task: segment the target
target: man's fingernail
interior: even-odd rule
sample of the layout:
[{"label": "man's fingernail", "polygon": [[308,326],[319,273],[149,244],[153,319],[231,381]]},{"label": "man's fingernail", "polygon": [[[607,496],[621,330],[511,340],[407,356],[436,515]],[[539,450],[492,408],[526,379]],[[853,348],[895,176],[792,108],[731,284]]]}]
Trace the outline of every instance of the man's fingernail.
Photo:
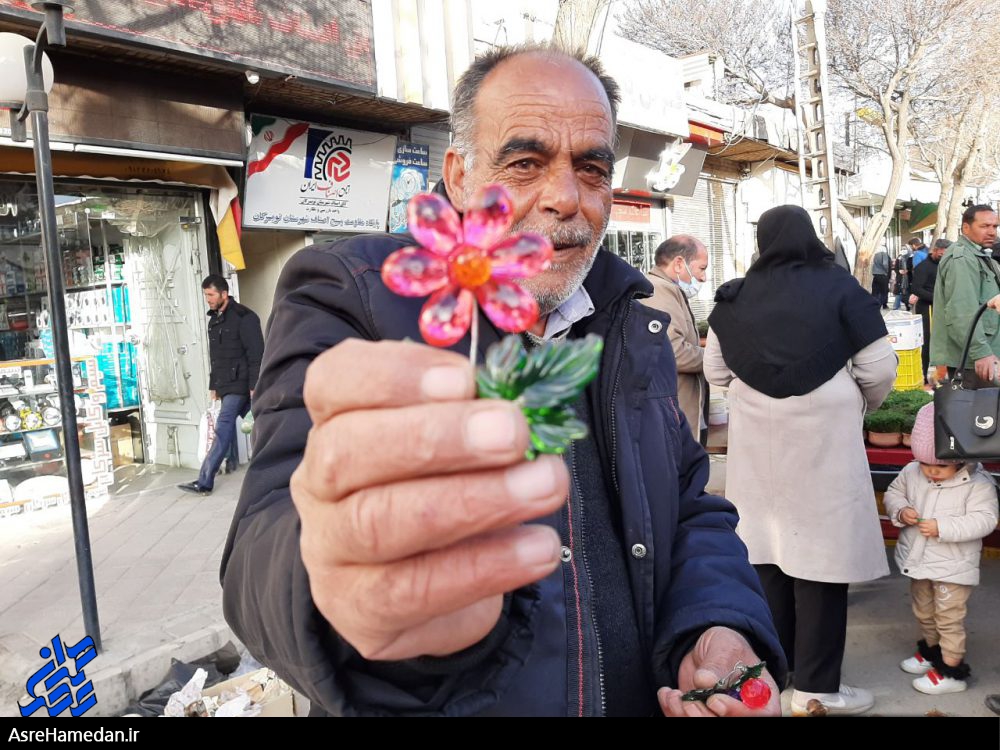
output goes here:
[{"label": "man's fingernail", "polygon": [[554,563],[558,560],[561,553],[559,539],[552,529],[546,526],[534,526],[532,527],[524,527],[524,531],[515,544],[515,552],[518,562],[522,565],[528,567],[537,567]]},{"label": "man's fingernail", "polygon": [[545,499],[552,496],[556,488],[555,464],[546,457],[540,457],[538,460],[522,464],[508,470],[505,476],[506,486],[511,496],[517,500],[525,501]]},{"label": "man's fingernail", "polygon": [[475,413],[467,420],[465,432],[466,444],[471,451],[491,451],[508,450],[513,446],[517,433],[517,428],[512,407],[496,405],[481,410]]},{"label": "man's fingernail", "polygon": [[727,707],[726,703],[715,696],[710,696],[705,705],[717,716],[725,716],[727,712]]},{"label": "man's fingernail", "polygon": [[471,371],[465,368],[449,366],[429,368],[424,374],[421,380],[421,391],[426,399],[435,400],[460,399],[469,396],[471,381]]}]

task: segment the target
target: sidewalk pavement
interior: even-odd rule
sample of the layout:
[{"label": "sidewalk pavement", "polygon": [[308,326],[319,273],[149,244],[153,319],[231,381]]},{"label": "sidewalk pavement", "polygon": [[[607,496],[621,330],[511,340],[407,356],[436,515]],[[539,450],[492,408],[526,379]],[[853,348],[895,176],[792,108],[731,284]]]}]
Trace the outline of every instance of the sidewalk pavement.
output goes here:
[{"label": "sidewalk pavement", "polygon": [[[177,491],[174,484],[191,479],[191,471],[138,466],[137,476],[99,508],[90,508],[90,526],[104,651],[87,667],[86,674],[93,681],[98,704],[88,715],[116,715],[141,693],[157,684],[166,674],[171,657],[189,661],[207,655],[234,638],[222,617],[218,567],[243,474],[219,477],[214,494],[203,498]],[[967,621],[969,661],[974,672],[967,693],[928,697],[911,689],[912,677],[899,670],[898,663],[912,652],[918,633],[909,605],[909,581],[894,570],[893,576],[851,587],[844,682],[873,691],[877,702],[872,714],[921,716],[933,710],[956,716],[993,716],[982,703],[987,693],[1000,693],[1000,649],[996,648],[1000,619],[1000,559],[983,559],[981,585],[973,592]],[[6,585],[0,588],[0,716],[17,715],[16,702],[25,695],[25,682],[43,663],[37,652],[57,633],[70,645],[84,637],[69,510],[63,507],[0,520],[0,572]],[[715,492],[724,489],[724,460],[713,459],[710,486]]]},{"label": "sidewalk pavement", "polygon": [[[158,684],[167,674],[171,657],[189,661],[209,654],[234,638],[222,616],[219,563],[245,469],[217,479],[215,493],[203,497],[182,492],[174,484],[192,480],[194,471],[151,466],[135,466],[135,471],[102,506],[88,508],[98,611],[104,650],[85,668],[99,702],[87,715],[109,716],[121,713],[132,699]],[[26,695],[25,682],[43,663],[38,651],[57,634],[69,645],[85,637],[69,507],[59,507],[0,519],[0,575],[5,584],[0,589],[0,716],[18,716],[17,701]]]}]

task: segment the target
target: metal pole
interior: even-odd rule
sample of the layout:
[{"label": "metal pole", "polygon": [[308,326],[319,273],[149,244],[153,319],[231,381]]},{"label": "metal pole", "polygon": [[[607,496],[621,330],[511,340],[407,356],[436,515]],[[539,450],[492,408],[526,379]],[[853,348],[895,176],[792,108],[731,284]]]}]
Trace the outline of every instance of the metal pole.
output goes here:
[{"label": "metal pole", "polygon": [[[28,86],[25,105],[31,116],[36,178],[39,199],[43,249],[45,254],[60,411],[62,420],[77,565],[85,631],[94,641],[96,649],[100,652],[102,647],[82,471],[65,303],[65,288],[56,226],[55,199],[51,153],[49,144],[48,103],[42,75],[41,54],[44,50],[46,33],[41,31],[36,45],[25,46],[24,55]],[[62,34],[62,8],[46,8],[46,28],[58,27],[54,42]],[[37,60],[34,54],[39,46]]]}]

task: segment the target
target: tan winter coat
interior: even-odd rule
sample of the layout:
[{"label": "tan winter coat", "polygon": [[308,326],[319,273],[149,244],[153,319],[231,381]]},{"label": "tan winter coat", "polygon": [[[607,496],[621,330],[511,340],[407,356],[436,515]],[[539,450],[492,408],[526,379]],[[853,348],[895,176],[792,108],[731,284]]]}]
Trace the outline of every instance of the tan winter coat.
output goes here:
[{"label": "tan winter coat", "polygon": [[737,532],[747,546],[751,564],[773,564],[793,578],[828,583],[849,583],[873,580],[889,573],[869,467],[863,441],[862,422],[865,410],[877,408],[891,389],[896,375],[897,357],[885,337],[856,353],[850,362],[831,379],[806,395],[777,399],[761,393],[737,378],[726,365],[717,336],[710,330],[705,354],[705,373],[709,383],[728,387],[729,415],[726,497],[735,504],[740,516]]},{"label": "tan winter coat", "polygon": [[678,398],[680,406],[697,441],[700,436],[702,428],[704,400],[707,396],[707,386],[703,373],[704,350],[700,347],[700,339],[693,314],[680,286],[655,266],[647,276],[653,285],[654,293],[652,297],[640,300],[644,304],[669,314],[671,319],[668,332],[677,365],[678,379]]},{"label": "tan winter coat", "polygon": [[[966,464],[955,476],[942,482],[935,482],[922,475],[919,462],[913,461],[903,469],[884,494],[884,505],[893,524],[902,528],[895,550],[895,561],[901,572],[912,578],[967,585],[978,585],[980,578],[979,565],[983,538],[996,528],[998,520],[998,504],[995,482],[979,463]],[[937,538],[925,538],[916,526],[906,526],[899,521],[899,513],[908,506],[914,507],[920,518],[937,519],[939,534]]]}]

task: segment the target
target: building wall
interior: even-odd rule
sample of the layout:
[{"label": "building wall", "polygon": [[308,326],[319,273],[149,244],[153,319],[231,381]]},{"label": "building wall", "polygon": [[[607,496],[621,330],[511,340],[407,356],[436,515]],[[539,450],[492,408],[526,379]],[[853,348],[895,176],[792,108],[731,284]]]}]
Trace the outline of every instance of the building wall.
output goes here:
[{"label": "building wall", "polygon": [[300,232],[280,231],[244,231],[241,241],[247,268],[239,273],[240,302],[256,311],[265,327],[272,311],[273,297],[279,276],[284,265],[298,250],[310,243],[306,235]]}]

